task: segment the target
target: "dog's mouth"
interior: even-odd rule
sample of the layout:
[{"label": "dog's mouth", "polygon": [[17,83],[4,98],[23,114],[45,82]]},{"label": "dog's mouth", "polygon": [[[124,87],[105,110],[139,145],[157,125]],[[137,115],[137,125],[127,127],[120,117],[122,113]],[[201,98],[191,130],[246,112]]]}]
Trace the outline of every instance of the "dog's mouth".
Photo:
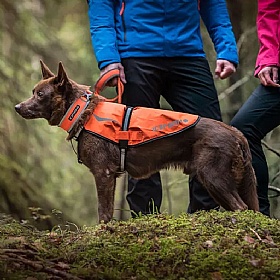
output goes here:
[{"label": "dog's mouth", "polygon": [[21,116],[26,119],[33,119],[41,117],[37,115],[33,112],[35,111],[29,110],[29,109],[25,107],[20,104],[17,104],[15,107],[16,112]]}]

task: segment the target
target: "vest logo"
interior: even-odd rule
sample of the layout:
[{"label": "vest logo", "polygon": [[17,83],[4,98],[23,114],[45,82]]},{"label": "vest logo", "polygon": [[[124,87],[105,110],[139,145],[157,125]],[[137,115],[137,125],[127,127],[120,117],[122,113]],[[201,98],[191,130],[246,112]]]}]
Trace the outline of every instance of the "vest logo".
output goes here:
[{"label": "vest logo", "polygon": [[178,126],[180,124],[186,124],[188,121],[188,119],[184,119],[180,120],[175,120],[171,122],[157,125],[152,128],[153,131],[160,131],[165,129],[166,128],[171,128],[175,126]]},{"label": "vest logo", "polygon": [[80,109],[80,105],[77,105],[73,110],[68,119],[70,121],[72,121],[75,116],[79,110]]}]

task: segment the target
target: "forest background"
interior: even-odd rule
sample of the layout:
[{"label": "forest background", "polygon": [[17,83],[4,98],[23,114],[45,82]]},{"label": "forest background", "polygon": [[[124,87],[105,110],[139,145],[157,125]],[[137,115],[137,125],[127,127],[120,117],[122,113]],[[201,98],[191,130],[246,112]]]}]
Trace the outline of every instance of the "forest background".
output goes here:
[{"label": "forest background", "polygon": [[[55,127],[50,127],[45,120],[24,120],[14,110],[15,105],[31,96],[33,87],[41,78],[39,60],[42,59],[55,73],[59,62],[62,61],[70,78],[80,83],[93,86],[100,74],[93,54],[90,36],[86,1],[69,0],[65,1],[23,0],[1,0],[0,5],[0,161],[0,212],[9,214],[23,222],[27,220],[40,220],[41,227],[51,227],[63,220],[80,225],[94,225],[97,221],[97,200],[93,177],[84,165],[79,164],[75,153],[76,143],[65,142],[66,133]],[[228,123],[258,84],[258,79],[254,78],[253,74],[258,48],[255,21],[257,9],[257,1],[227,0],[228,6],[239,50],[240,64],[236,72],[230,79],[215,81],[219,96],[224,122]],[[187,210],[188,201],[188,178],[178,171],[161,171],[164,191],[162,211],[176,215]],[[263,143],[269,166],[271,185],[280,187],[279,170],[279,154],[280,146],[279,139],[280,129],[277,128],[266,136]],[[114,215],[116,219],[126,219],[131,215],[125,199],[126,191],[126,175],[118,180]],[[216,58],[212,43],[202,24],[202,32],[207,56],[212,70],[214,70]],[[273,216],[280,217],[279,203],[273,206]],[[162,99],[162,107],[168,109],[168,104]],[[109,97],[113,92],[109,90],[105,94]]]}]

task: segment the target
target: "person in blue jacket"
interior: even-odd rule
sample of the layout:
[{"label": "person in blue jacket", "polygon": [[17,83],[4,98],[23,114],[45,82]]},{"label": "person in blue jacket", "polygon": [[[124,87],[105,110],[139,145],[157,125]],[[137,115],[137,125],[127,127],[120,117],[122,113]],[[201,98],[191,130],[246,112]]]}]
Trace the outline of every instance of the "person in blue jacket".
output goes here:
[{"label": "person in blue jacket", "polygon": [[[224,79],[234,73],[238,60],[236,43],[228,13],[225,0],[88,0],[88,12],[90,23],[90,31],[94,52],[101,75],[116,67],[120,70],[120,77],[125,86],[123,98],[123,103],[129,106],[139,106],[155,108],[160,108],[160,96],[164,97],[171,106],[173,110],[195,114],[222,121],[219,103],[212,75],[203,48],[200,19],[202,18],[214,45],[217,56],[215,74],[217,78]],[[129,177],[127,199],[132,212],[146,214],[160,211],[162,196],[162,188],[160,174],[156,173],[147,179],[139,180]],[[198,210],[207,210],[219,207],[209,195],[204,187],[197,182],[196,178],[192,177],[189,182],[190,192],[190,203],[187,212],[192,213]],[[107,83],[111,86],[116,86],[116,78]]]}]

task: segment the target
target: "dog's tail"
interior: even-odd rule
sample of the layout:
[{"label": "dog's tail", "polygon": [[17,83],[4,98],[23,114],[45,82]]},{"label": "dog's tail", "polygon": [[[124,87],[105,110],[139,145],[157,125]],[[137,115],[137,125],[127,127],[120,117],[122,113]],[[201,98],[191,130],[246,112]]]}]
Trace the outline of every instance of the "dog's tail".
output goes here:
[{"label": "dog's tail", "polygon": [[239,142],[239,148],[240,148],[243,159],[242,158],[243,164],[243,178],[241,179],[241,183],[238,192],[240,196],[245,203],[248,207],[249,210],[259,211],[259,205],[257,191],[257,183],[255,174],[254,170],[252,166],[252,158],[247,139],[246,139],[242,133],[238,131],[241,135]]}]

